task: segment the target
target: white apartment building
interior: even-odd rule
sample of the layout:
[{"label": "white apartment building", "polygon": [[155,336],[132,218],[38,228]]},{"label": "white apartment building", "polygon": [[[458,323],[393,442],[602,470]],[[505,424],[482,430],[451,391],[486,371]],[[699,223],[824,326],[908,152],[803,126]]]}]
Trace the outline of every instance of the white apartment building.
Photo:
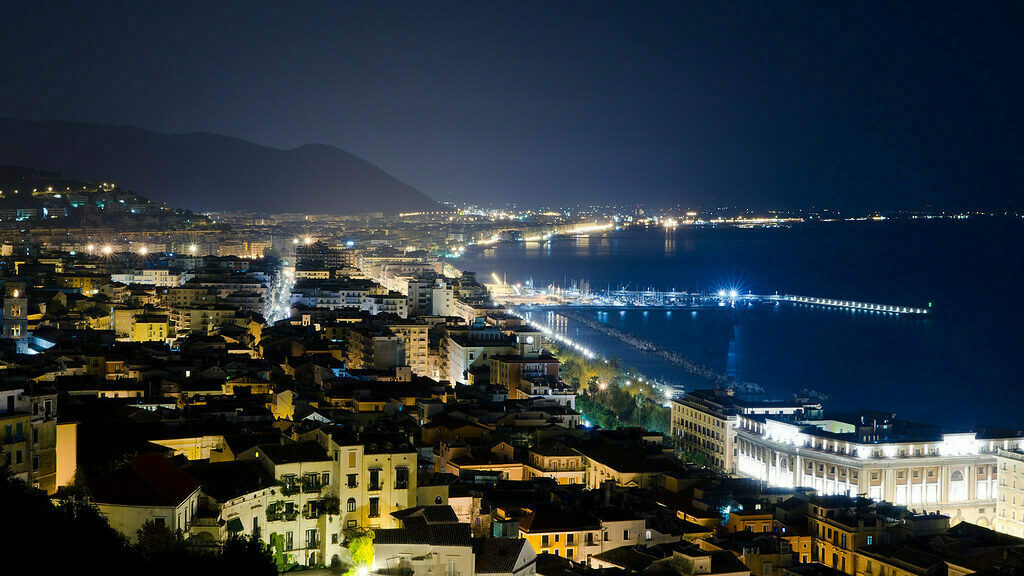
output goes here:
[{"label": "white apartment building", "polygon": [[164,287],[173,287],[180,286],[193,277],[193,275],[185,272],[178,272],[167,269],[142,269],[125,273],[111,274],[111,281],[126,284],[150,285]]}]

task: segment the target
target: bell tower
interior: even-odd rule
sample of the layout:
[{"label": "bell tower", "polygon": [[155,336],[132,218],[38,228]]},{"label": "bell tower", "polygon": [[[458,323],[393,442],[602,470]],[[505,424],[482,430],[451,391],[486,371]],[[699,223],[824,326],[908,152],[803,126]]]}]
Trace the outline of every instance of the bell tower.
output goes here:
[{"label": "bell tower", "polygon": [[4,284],[3,314],[2,323],[2,334],[3,338],[20,339],[28,338],[27,329],[28,302],[25,283],[21,281],[9,281]]}]

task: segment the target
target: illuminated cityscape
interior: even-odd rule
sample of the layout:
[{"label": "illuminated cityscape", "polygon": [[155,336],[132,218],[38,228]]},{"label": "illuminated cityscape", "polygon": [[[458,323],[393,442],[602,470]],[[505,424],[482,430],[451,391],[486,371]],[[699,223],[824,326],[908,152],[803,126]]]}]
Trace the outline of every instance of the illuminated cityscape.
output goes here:
[{"label": "illuminated cityscape", "polygon": [[21,559],[47,573],[93,570],[116,574],[342,574],[353,576],[1008,576],[1024,572],[1024,427],[1017,289],[1024,270],[1024,213],[1020,204],[1019,119],[1019,7],[999,2],[986,7],[628,3],[410,4],[349,3],[95,6],[73,2],[59,9],[16,2],[1,36],[12,71],[0,129],[0,519],[9,550],[2,573],[21,574]]}]

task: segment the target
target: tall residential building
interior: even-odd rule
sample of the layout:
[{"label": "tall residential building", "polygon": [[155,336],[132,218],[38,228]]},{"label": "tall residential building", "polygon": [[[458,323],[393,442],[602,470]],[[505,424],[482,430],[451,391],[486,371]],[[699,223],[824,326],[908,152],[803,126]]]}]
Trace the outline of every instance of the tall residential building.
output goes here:
[{"label": "tall residential building", "polygon": [[1013,450],[999,449],[996,453],[996,473],[998,481],[996,511],[996,516],[993,528],[1001,532],[1017,536],[1024,536],[1024,451],[1018,448]]},{"label": "tall residential building", "polygon": [[443,278],[432,275],[407,280],[407,292],[408,312],[410,316],[432,315],[437,316],[452,316],[456,315],[455,304],[455,295],[454,287]]},{"label": "tall residential building", "polygon": [[428,324],[410,321],[390,325],[390,329],[401,338],[404,344],[405,362],[411,369],[413,373],[419,376],[429,376],[428,349]]},{"label": "tall residential building", "polygon": [[[13,475],[24,480],[30,485],[50,493],[69,481],[77,464],[77,449],[73,430],[74,424],[57,425],[57,395],[55,390],[44,388],[37,384],[30,386],[21,384],[15,387],[0,387],[0,466],[8,465]],[[63,467],[72,467],[58,475],[59,455],[63,458]]]}]

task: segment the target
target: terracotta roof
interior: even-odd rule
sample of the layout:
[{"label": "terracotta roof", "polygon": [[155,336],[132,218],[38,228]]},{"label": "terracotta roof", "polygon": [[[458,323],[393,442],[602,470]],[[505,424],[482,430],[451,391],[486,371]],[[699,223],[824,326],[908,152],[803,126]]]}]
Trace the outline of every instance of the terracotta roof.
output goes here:
[{"label": "terracotta roof", "polygon": [[137,456],[133,461],[132,466],[120,469],[97,478],[87,484],[94,501],[101,504],[148,506],[179,506],[200,487],[199,482],[160,454],[150,453]]},{"label": "terracotta roof", "polygon": [[475,574],[508,574],[514,572],[516,561],[522,552],[524,546],[529,545],[527,540],[518,538],[474,538],[472,542],[473,552],[475,556]]}]

